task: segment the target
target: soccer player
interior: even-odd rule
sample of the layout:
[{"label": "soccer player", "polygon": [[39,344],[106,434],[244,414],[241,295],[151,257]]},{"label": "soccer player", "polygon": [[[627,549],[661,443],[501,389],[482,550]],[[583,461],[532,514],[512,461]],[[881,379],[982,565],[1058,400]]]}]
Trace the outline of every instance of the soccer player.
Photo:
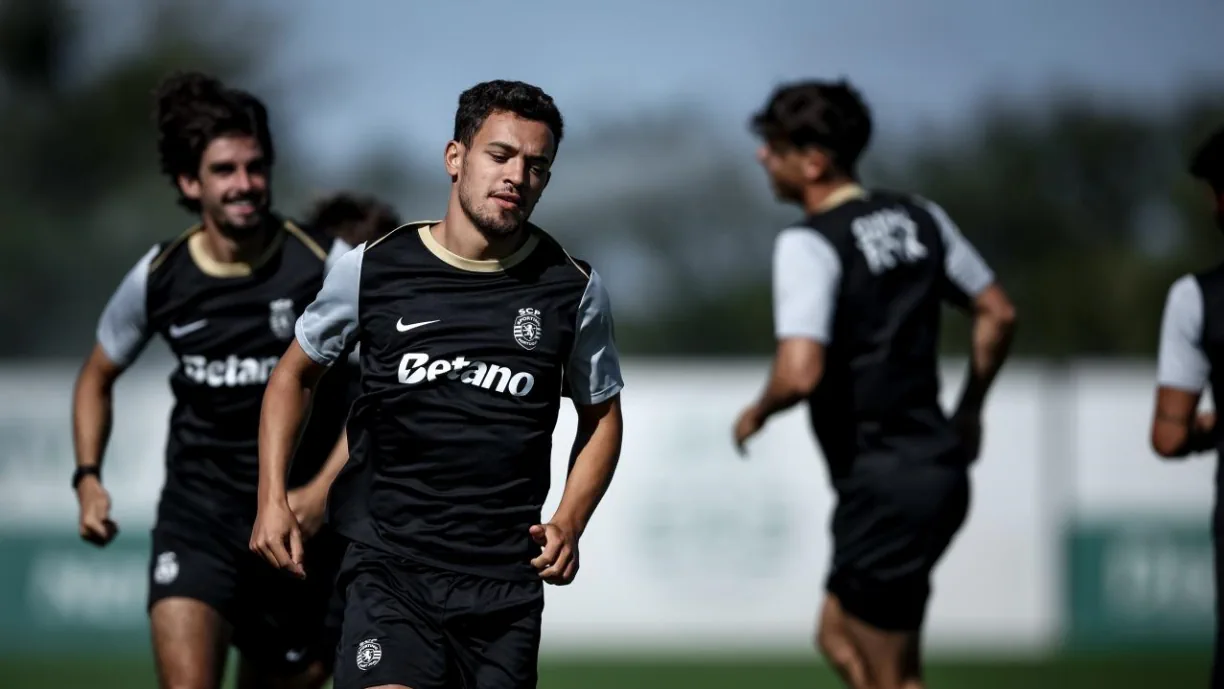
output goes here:
[{"label": "soccer player", "polygon": [[[1224,450],[1214,412],[1198,412],[1202,391],[1210,384],[1215,410],[1221,409],[1221,391],[1224,386],[1218,375],[1224,370],[1224,323],[1218,318],[1224,304],[1224,262],[1201,273],[1183,275],[1170,286],[1164,307],[1159,344],[1156,400],[1151,429],[1151,445],[1164,458],[1183,458],[1190,454]],[[1224,231],[1224,127],[1200,145],[1190,164],[1190,175],[1205,184],[1211,194],[1217,226]],[[1224,688],[1223,649],[1218,623],[1224,603],[1224,567],[1221,560],[1224,517],[1218,498],[1220,482],[1217,472],[1216,499],[1212,524],[1215,553],[1216,629],[1211,687]]]},{"label": "soccer player", "polygon": [[[303,414],[303,399],[321,375],[354,340],[360,345],[362,394],[354,404],[348,426],[351,456],[329,498],[329,519],[351,542],[337,582],[346,600],[335,678],[336,689],[367,687],[522,689],[536,686],[544,583],[567,585],[579,571],[579,540],[613,475],[621,444],[620,392],[623,387],[607,293],[592,266],[570,257],[556,241],[527,220],[549,180],[564,122],[551,97],[533,85],[491,80],[462,93],[443,163],[453,182],[444,219],[410,223],[343,256],[330,273],[318,297],[297,322],[297,336],[272,374],[264,401],[260,435],[260,506],[253,546],[280,567],[297,568],[303,551],[281,478]],[[541,509],[549,489],[552,437],[562,395],[571,397],[579,425],[563,496],[550,520],[541,523]]]},{"label": "soccer player", "polygon": [[[100,470],[111,423],[112,387],[154,335],[161,335],[179,362],[169,378],[174,398],[166,451],[166,478],[152,535],[148,606],[157,671],[161,687],[210,689],[219,686],[230,642],[241,651],[240,686],[320,687],[330,673],[337,630],[323,624],[343,546],[320,543],[304,566],[312,575],[304,581],[269,567],[246,548],[256,511],[258,425],[264,385],[293,332],[296,319],[321,288],[325,271],[349,246],[284,220],[271,210],[269,185],[274,152],[265,106],[253,96],[197,72],[167,78],[155,93],[160,167],[178,192],[180,205],[199,218],[197,224],[174,239],[154,245],[126,275],[101,314],[96,343],[78,375],[74,400],[74,435],[77,467],[72,480],[80,503],[80,536],[103,547],[117,535]],[[289,475],[290,504],[309,533],[321,524],[326,488],[347,456],[340,439],[347,410],[345,370],[342,366],[326,383],[337,390],[316,404]]]},{"label": "soccer player", "polygon": [[402,225],[399,215],[390,205],[372,196],[345,192],[339,192],[319,200],[313,207],[306,221],[306,225],[353,246],[376,239]]},{"label": "soccer player", "polygon": [[[812,426],[826,460],[837,501],[832,517],[833,556],[817,636],[817,645],[851,688],[921,688],[920,642],[932,570],[965,520],[969,499],[968,467],[977,456],[983,402],[1009,347],[1014,309],[983,260],[939,205],[914,195],[864,188],[857,181],[856,165],[870,138],[872,123],[867,105],[847,82],[806,81],[781,86],[751,122],[763,142],[757,154],[780,200],[801,206],[807,217],[776,235],[773,273],[776,352],[765,391],[737,418],[733,436],[739,450],[774,414],[806,400]],[[971,311],[974,319],[971,359],[963,395],[951,420],[940,407],[938,361],[941,303],[946,299]]]}]

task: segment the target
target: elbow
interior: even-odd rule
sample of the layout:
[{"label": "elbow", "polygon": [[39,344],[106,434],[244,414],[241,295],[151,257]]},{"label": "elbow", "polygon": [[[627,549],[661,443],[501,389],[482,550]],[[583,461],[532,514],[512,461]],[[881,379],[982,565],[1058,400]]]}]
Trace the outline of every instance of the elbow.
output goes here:
[{"label": "elbow", "polygon": [[1163,459],[1178,459],[1186,455],[1185,449],[1186,441],[1185,437],[1175,437],[1171,434],[1162,431],[1158,428],[1153,428],[1150,441],[1152,448],[1156,455]]},{"label": "elbow", "polygon": [[1004,300],[995,306],[985,315],[989,320],[993,322],[999,331],[1008,335],[1014,332],[1017,324],[1017,313],[1014,305],[1008,300]]},{"label": "elbow", "polygon": [[791,380],[792,394],[795,398],[803,399],[812,395],[818,386],[822,376],[822,370],[818,369],[795,377]]}]

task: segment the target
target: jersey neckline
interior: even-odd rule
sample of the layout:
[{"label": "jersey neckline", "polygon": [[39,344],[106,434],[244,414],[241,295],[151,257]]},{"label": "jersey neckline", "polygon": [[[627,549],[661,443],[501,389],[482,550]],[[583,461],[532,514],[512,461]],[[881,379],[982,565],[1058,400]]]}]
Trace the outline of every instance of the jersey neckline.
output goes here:
[{"label": "jersey neckline", "polygon": [[529,235],[521,247],[505,258],[477,260],[459,256],[448,250],[432,236],[431,229],[437,223],[429,222],[420,225],[417,229],[418,236],[428,251],[440,260],[455,268],[469,272],[485,273],[502,272],[519,264],[526,260],[538,246],[540,241],[539,234],[532,226],[528,227]]}]

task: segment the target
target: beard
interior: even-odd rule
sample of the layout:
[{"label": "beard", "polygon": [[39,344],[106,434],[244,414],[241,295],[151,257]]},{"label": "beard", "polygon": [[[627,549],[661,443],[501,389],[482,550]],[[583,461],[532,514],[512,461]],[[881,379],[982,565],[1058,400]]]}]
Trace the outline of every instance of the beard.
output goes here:
[{"label": "beard", "polygon": [[470,190],[461,185],[458,196],[462,210],[479,232],[487,237],[496,238],[505,237],[514,233],[526,222],[527,211],[521,211],[522,217],[518,217],[514,214],[487,208],[482,210]]},{"label": "beard", "polygon": [[[249,239],[258,234],[266,224],[269,215],[267,201],[263,198],[239,198],[227,200],[211,210],[210,214],[221,234],[232,240],[239,241]],[[247,215],[240,220],[234,222],[225,204],[246,200],[255,205],[255,211]]]}]

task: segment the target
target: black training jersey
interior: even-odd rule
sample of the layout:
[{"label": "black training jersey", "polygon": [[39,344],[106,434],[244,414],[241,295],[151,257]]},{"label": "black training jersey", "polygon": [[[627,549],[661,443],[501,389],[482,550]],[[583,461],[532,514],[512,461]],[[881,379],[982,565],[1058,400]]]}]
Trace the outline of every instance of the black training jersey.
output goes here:
[{"label": "black training jersey", "polygon": [[578,405],[598,404],[615,396],[623,386],[606,295],[597,272],[572,258],[548,235],[533,227],[524,246],[504,261],[473,261],[451,254],[432,237],[429,223],[413,223],[339,259],[318,297],[298,321],[297,340],[316,362],[330,365],[353,341],[359,343],[362,384],[348,425],[351,459],[330,493],[331,521],[339,532],[357,541],[435,566],[500,578],[534,578],[529,527],[537,523],[549,489],[552,439],[561,397],[567,393]]},{"label": "black training jersey", "polygon": [[943,459],[958,451],[958,441],[939,404],[938,343],[942,301],[948,299],[961,305],[993,283],[993,275],[942,209],[927,200],[912,196],[848,186],[837,192],[823,210],[779,234],[774,257],[775,327],[777,338],[804,337],[822,342],[826,347],[824,376],[809,400],[811,422],[835,479],[849,474],[859,459],[872,456],[921,460]]},{"label": "black training jersey", "polygon": [[[222,264],[212,260],[202,247],[205,236],[198,226],[169,242],[157,244],[131,270],[104,310],[98,329],[98,342],[109,358],[122,366],[130,365],[154,334],[162,336],[179,362],[169,377],[174,401],[168,433],[165,482],[159,512],[226,518],[237,516],[241,525],[254,517],[258,471],[258,427],[265,382],[293,337],[295,320],[320,290],[326,269],[348,246],[285,222],[261,257],[252,263]],[[348,407],[343,392],[346,369],[329,375],[320,390],[290,476],[296,486],[314,475],[338,439]]]}]

